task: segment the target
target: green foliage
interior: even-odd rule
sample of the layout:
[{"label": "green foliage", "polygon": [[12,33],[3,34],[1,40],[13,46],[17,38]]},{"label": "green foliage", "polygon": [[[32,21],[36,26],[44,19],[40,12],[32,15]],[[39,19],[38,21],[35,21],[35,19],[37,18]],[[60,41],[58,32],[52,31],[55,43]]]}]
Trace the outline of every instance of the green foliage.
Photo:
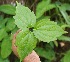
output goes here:
[{"label": "green foliage", "polygon": [[[34,27],[34,26],[36,23],[36,17],[33,11],[32,13],[31,10],[27,7],[23,6],[19,3],[17,3],[16,11],[16,15],[14,16],[15,22],[15,23],[18,27],[19,28],[23,30],[23,31],[26,30],[27,26],[29,29],[30,27]],[[20,10],[19,11],[19,9],[20,9]]]},{"label": "green foliage", "polygon": [[[33,33],[30,33],[21,31],[17,36],[16,41],[17,41],[16,44],[17,48],[18,46],[18,51],[17,49],[20,59],[23,60],[29,53],[33,52],[32,51],[36,46],[37,40],[34,36]],[[20,42],[19,43],[19,41],[20,41]]]},{"label": "green foliage", "polygon": [[[28,54],[32,52],[32,51],[35,47],[37,42],[37,39],[45,42],[48,42],[53,41],[58,39],[56,38],[60,36],[65,33],[67,33],[59,26],[58,26],[56,22],[50,21],[50,20],[46,18],[47,19],[43,19],[37,22],[36,23],[36,18],[33,12],[30,11],[30,9],[24,6],[19,3],[17,3],[16,10],[16,15],[14,16],[15,22],[15,23],[19,29],[20,28],[22,30],[17,36],[16,41],[17,51],[19,55],[21,61],[22,60],[28,55]],[[25,55],[22,55],[23,54]]]},{"label": "green foliage", "polygon": [[7,57],[7,59],[2,59],[1,55],[0,57],[0,62],[10,62]]},{"label": "green foliage", "polygon": [[13,35],[12,32],[14,30],[14,33],[19,29],[13,30],[15,29],[13,28],[17,28],[14,22],[15,22],[13,18],[11,17],[7,18],[2,18],[0,21],[0,41],[1,41],[0,45],[1,49],[0,47],[1,51],[1,57],[4,59],[8,57],[10,56],[8,55],[10,55],[12,51],[11,47],[12,47],[11,43],[12,39],[11,40],[11,35]]},{"label": "green foliage", "polygon": [[[18,48],[17,50],[20,58],[21,60],[26,57],[29,53],[31,53],[34,48],[35,48],[35,50],[39,56],[40,56],[42,61],[40,62],[55,62],[55,61],[57,62],[61,60],[63,60],[60,62],[70,62],[69,55],[70,57],[70,51],[67,51],[67,49],[70,49],[70,47],[68,46],[70,42],[64,42],[64,46],[62,47],[59,45],[61,41],[70,41],[70,30],[69,32],[70,28],[70,7],[69,0],[60,0],[60,2],[56,0],[34,0],[36,1],[32,0],[31,0],[24,1],[25,5],[23,6],[19,3],[18,2],[16,7],[12,5],[8,4],[6,4],[0,5],[0,54],[1,54],[0,58],[0,62],[10,62],[11,56],[14,58],[11,53],[12,51],[11,49],[12,45],[11,47],[11,43],[13,36],[13,35],[18,29],[18,28],[22,30],[18,33],[18,34],[16,38],[16,44],[15,44]],[[62,34],[66,33],[66,31],[68,31],[68,34],[62,35]],[[17,57],[15,61],[14,59],[14,62],[18,62]],[[64,50],[68,52],[66,53],[64,53]],[[36,11],[37,12],[30,11],[32,10]],[[13,20],[13,15],[15,15],[14,18]],[[59,50],[58,46],[61,47]],[[28,8],[29,7],[31,8],[31,10]],[[55,6],[55,2],[57,2],[56,4]],[[36,13],[36,17],[35,15],[34,13]],[[62,59],[63,54],[64,56]],[[62,58],[59,60],[57,59]],[[32,6],[29,6],[30,4]],[[35,7],[36,4],[36,9]],[[28,6],[28,7],[24,7],[27,6]],[[54,21],[49,21],[52,20]],[[59,40],[60,42],[57,41]],[[37,48],[36,46],[37,43]],[[65,31],[63,30],[67,30]],[[50,45],[50,49],[49,47]],[[10,54],[10,58],[9,56]]]},{"label": "green foliage", "polygon": [[36,25],[36,30],[34,30],[34,33],[35,37],[42,41],[47,42],[53,41],[58,39],[56,38],[58,37],[65,33],[65,31],[59,26],[58,26],[56,22],[50,21],[47,20],[47,22],[44,18],[43,20],[38,21]]},{"label": "green foliage", "polygon": [[57,39],[65,41],[70,41],[70,37],[66,36],[61,36]]},{"label": "green foliage", "polygon": [[1,23],[1,19],[2,21],[4,17],[1,15],[0,16],[0,21]]},{"label": "green foliage", "polygon": [[10,38],[8,37],[4,39],[1,45],[1,56],[2,58],[6,58],[10,55],[12,51],[11,46],[12,45],[11,42]]},{"label": "green foliage", "polygon": [[51,2],[51,0],[43,0],[43,1],[38,3],[36,10],[36,17],[37,19],[43,15],[44,13],[45,12],[51,9],[55,8],[55,4],[50,4]]},{"label": "green foliage", "polygon": [[36,20],[38,21],[44,19],[49,19],[50,21],[50,16],[41,16],[41,17]]},{"label": "green foliage", "polygon": [[62,61],[63,62],[70,62],[70,50],[68,51],[67,51]]},{"label": "green foliage", "polygon": [[70,4],[66,3],[62,4],[61,6],[65,11],[68,10],[70,11]]},{"label": "green foliage", "polygon": [[[5,4],[0,6],[0,12],[2,12],[0,13],[1,15],[0,15],[0,62],[10,62],[8,59],[10,54],[11,54],[12,50],[11,48],[12,47],[12,42],[11,41],[12,41],[11,37],[19,29],[14,29],[17,28],[14,22],[15,22],[12,16],[9,15],[15,15],[15,7],[9,4]],[[4,13],[2,13],[3,11]],[[6,16],[6,14],[8,15]],[[2,14],[1,13],[2,13]],[[5,14],[4,14],[5,13]],[[12,32],[13,31],[13,32]]]},{"label": "green foliage", "polygon": [[15,22],[13,18],[9,18],[6,26],[6,29],[11,31],[12,30],[16,27]]},{"label": "green foliage", "polygon": [[70,25],[70,19],[66,11],[68,11],[66,10],[70,11],[70,4],[64,4],[60,6],[58,6],[60,11],[64,18],[66,22],[66,23]]},{"label": "green foliage", "polygon": [[11,5],[7,4],[2,5],[0,7],[0,11],[6,13],[6,14],[15,15],[15,7]]},{"label": "green foliage", "polygon": [[0,29],[0,41],[7,36],[7,34],[4,28],[2,29]]},{"label": "green foliage", "polygon": [[47,48],[49,49],[46,50],[42,48],[39,47],[35,48],[35,49],[39,56],[43,57],[49,60],[54,60],[55,58],[55,52],[51,49]]}]

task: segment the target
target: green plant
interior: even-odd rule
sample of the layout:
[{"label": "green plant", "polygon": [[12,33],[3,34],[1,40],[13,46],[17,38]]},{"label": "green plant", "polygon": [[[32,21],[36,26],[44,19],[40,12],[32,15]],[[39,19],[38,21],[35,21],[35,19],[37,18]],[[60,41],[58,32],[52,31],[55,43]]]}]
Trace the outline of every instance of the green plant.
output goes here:
[{"label": "green plant", "polygon": [[61,13],[65,20],[68,25],[70,25],[70,19],[66,11],[68,11],[66,10],[70,11],[70,5],[68,4],[62,4],[61,6],[57,5]]},{"label": "green plant", "polygon": [[[10,4],[4,4],[4,5],[0,5],[0,13],[3,13],[0,15],[0,60],[1,62],[10,62],[10,60],[8,59],[10,54],[12,53],[12,49],[11,50],[12,42],[11,43],[13,34],[19,29],[16,27],[15,23],[14,24],[15,20],[14,20],[12,15],[15,15],[15,10],[16,8],[13,5],[10,5]],[[9,15],[8,17],[5,17],[5,15]],[[11,16],[10,16],[11,15]]]},{"label": "green plant", "polygon": [[[13,57],[12,48],[11,50],[12,45],[11,41],[12,41],[13,34],[19,29],[17,28],[21,29],[21,30],[18,35],[17,38],[16,42],[16,46],[18,46],[18,51],[21,61],[24,58],[34,49],[40,57],[42,62],[58,62],[56,61],[63,62],[70,62],[70,45],[69,47],[70,43],[70,6],[69,2],[70,2],[69,0],[26,0],[24,1],[25,5],[23,6],[18,3],[18,4],[15,8],[15,6],[10,4],[6,4],[0,5],[0,62],[11,62],[9,61],[15,62],[19,62],[19,59],[17,58],[14,60],[12,59],[16,57],[14,55]],[[64,45],[62,48],[61,45],[61,41]],[[66,33],[65,31],[69,32],[68,33],[63,35],[61,34]],[[15,21],[13,17],[13,16],[15,15]],[[32,12],[31,11],[31,10],[35,12],[34,13]],[[24,6],[29,6],[27,7]],[[17,6],[17,10],[16,8]],[[15,12],[16,10],[16,14]],[[35,15],[36,13],[36,17]],[[54,31],[55,29],[55,33]]]},{"label": "green plant", "polygon": [[41,17],[44,13],[45,12],[52,9],[56,7],[55,4],[51,4],[51,0],[42,0],[42,1],[38,3],[36,10],[36,17],[37,19]]},{"label": "green plant", "polygon": [[24,6],[19,3],[17,3],[16,10],[16,15],[14,17],[15,21],[15,25],[16,23],[17,27],[21,29],[21,30],[18,34],[16,38],[16,42],[17,50],[21,61],[22,60],[28,55],[28,54],[32,52],[32,50],[36,47],[37,41],[38,39],[40,43],[41,41],[45,42],[49,42],[48,43],[51,41],[58,40],[56,39],[62,35],[63,34],[67,32],[65,31],[58,25],[57,24],[56,22],[52,21],[49,20],[51,19],[43,19],[39,21],[36,21],[36,17],[33,11],[32,13],[31,10],[29,8]]},{"label": "green plant", "polygon": [[2,5],[0,7],[0,11],[6,13],[6,14],[15,15],[15,7],[11,5],[7,4]]}]

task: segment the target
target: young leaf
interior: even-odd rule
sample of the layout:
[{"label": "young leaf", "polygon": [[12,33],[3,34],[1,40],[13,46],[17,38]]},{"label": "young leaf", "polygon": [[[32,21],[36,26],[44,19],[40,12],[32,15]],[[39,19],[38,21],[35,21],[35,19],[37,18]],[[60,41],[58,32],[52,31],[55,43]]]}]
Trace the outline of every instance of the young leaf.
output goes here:
[{"label": "young leaf", "polygon": [[65,33],[65,31],[59,26],[58,26],[56,22],[52,21],[47,21],[44,19],[39,21],[38,21],[36,25],[36,30],[34,30],[34,33],[35,37],[42,41],[47,42],[53,41],[58,39],[56,38],[58,37]]},{"label": "young leaf", "polygon": [[44,13],[45,12],[49,10],[54,8],[56,6],[54,4],[50,4],[51,0],[44,0],[38,4],[36,10],[36,17],[37,19],[43,15]]},{"label": "young leaf", "polygon": [[15,62],[20,62],[20,60],[19,59],[15,59]]},{"label": "young leaf", "polygon": [[17,36],[16,39],[17,43],[16,41],[16,46],[19,48],[17,50],[21,61],[22,60],[28,55],[28,54],[32,52],[32,51],[36,46],[37,40],[34,36],[33,33],[29,32],[31,33],[21,31]]},{"label": "young leaf", "polygon": [[19,28],[23,30],[24,31],[27,27],[31,28],[29,27],[34,27],[36,23],[36,17],[33,11],[32,13],[31,10],[27,7],[24,6],[19,3],[17,3],[16,10],[16,15],[14,16],[15,22],[15,23],[18,27]]},{"label": "young leaf", "polygon": [[16,26],[14,22],[16,21],[12,18],[9,18],[6,26],[6,29],[11,30],[13,30]]},{"label": "young leaf", "polygon": [[3,29],[0,29],[0,41],[8,35],[6,31],[5,32],[5,28],[1,28]]},{"label": "young leaf", "polygon": [[12,46],[10,38],[8,37],[9,38],[5,38],[2,43],[1,46],[1,56],[2,58],[6,58],[10,55],[12,51],[11,46]]},{"label": "young leaf", "polygon": [[0,7],[0,11],[6,13],[6,14],[15,15],[15,7],[11,5],[7,4],[2,5]]},{"label": "young leaf", "polygon": [[38,21],[36,24],[36,18],[33,12],[29,11],[31,10],[27,8],[28,7],[23,6],[19,3],[17,3],[16,11],[16,15],[14,16],[15,22],[15,23],[18,27],[19,28],[23,31],[21,31],[19,32],[16,38],[16,41],[17,51],[19,55],[21,61],[22,60],[30,53],[31,53],[31,51],[35,48],[37,41],[37,39],[35,38],[37,38],[42,41],[47,42],[53,41],[57,39],[57,37],[61,36],[62,34],[67,33],[59,26],[58,26],[56,22],[50,21],[48,18],[44,19],[40,20],[42,21]]}]

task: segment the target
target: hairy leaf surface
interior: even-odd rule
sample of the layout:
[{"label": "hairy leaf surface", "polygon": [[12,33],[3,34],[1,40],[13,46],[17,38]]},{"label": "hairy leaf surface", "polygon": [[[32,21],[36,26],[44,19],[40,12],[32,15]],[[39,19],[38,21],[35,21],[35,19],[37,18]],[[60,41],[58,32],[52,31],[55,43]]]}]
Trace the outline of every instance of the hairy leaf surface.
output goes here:
[{"label": "hairy leaf surface", "polygon": [[16,45],[18,48],[17,50],[20,58],[22,61],[29,53],[33,52],[32,51],[36,46],[37,40],[34,36],[33,33],[29,32],[31,33],[21,31],[17,36],[16,40],[16,42],[17,40]]},{"label": "hairy leaf surface", "polygon": [[34,30],[34,33],[35,37],[42,41],[47,42],[53,41],[58,39],[56,38],[58,37],[65,33],[65,31],[59,26],[58,26],[56,22],[52,21],[47,21],[44,19],[40,21],[38,22],[37,22],[36,26],[36,30]]},{"label": "hairy leaf surface", "polygon": [[14,16],[15,22],[15,23],[20,29],[25,30],[26,30],[26,28],[30,27],[28,28],[33,27],[34,27],[34,26],[36,23],[36,17],[33,11],[32,13],[31,10],[27,7],[24,6],[19,3],[17,3],[16,10],[16,15]]}]

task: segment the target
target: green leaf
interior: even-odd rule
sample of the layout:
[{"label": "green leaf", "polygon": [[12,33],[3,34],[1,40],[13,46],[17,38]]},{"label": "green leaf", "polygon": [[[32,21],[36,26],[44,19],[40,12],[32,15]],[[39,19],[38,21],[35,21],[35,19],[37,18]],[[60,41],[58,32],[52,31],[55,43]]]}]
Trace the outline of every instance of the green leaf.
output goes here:
[{"label": "green leaf", "polygon": [[0,41],[8,35],[6,31],[5,32],[5,28],[1,29],[0,30]]},{"label": "green leaf", "polygon": [[61,6],[65,11],[68,10],[70,11],[70,4],[66,3],[62,4]]},{"label": "green leaf", "polygon": [[55,58],[55,52],[51,49],[47,48],[49,49],[46,50],[42,48],[39,47],[35,48],[35,50],[39,56],[43,57],[50,60],[54,60]]},{"label": "green leaf", "polygon": [[41,17],[36,20],[38,21],[44,19],[50,19],[50,16],[41,16]]},{"label": "green leaf", "polygon": [[58,47],[58,42],[57,41],[53,41],[55,46]]},{"label": "green leaf", "polygon": [[12,34],[16,33],[19,29],[16,27],[11,31]]},{"label": "green leaf", "polygon": [[7,57],[7,59],[2,59],[4,58],[0,57],[0,62],[10,62]]},{"label": "green leaf", "polygon": [[24,6],[19,3],[17,3],[16,10],[16,15],[14,16],[15,22],[15,23],[18,27],[19,28],[23,30],[27,30],[27,26],[29,29],[30,27],[34,27],[36,23],[36,17],[33,11],[32,13],[31,10],[27,7]]},{"label": "green leaf", "polygon": [[58,26],[56,22],[52,21],[49,21],[44,19],[39,21],[38,21],[35,28],[36,28],[34,31],[34,33],[35,37],[42,41],[47,42],[53,41],[58,39],[56,38],[60,36],[65,33],[67,33],[59,26]]},{"label": "green leaf", "polygon": [[64,18],[66,22],[66,23],[70,25],[70,19],[67,13],[66,12],[63,8],[64,7],[59,7],[59,9]]},{"label": "green leaf", "polygon": [[57,40],[69,41],[70,43],[70,37],[66,36],[61,36],[57,38],[59,39]]},{"label": "green leaf", "polygon": [[63,62],[70,62],[70,50],[68,51],[67,52],[64,57],[63,60]]},{"label": "green leaf", "polygon": [[17,50],[21,61],[22,60],[28,55],[28,54],[32,52],[32,51],[36,46],[37,40],[34,36],[33,33],[29,32],[31,33],[21,31],[21,33],[20,31],[16,38],[16,46],[19,48]]},{"label": "green leaf", "polygon": [[0,11],[6,13],[6,14],[15,15],[15,7],[9,4],[5,4],[0,6]]},{"label": "green leaf", "polygon": [[4,15],[0,15],[0,21],[2,21],[4,17],[2,16]]},{"label": "green leaf", "polygon": [[66,24],[61,24],[61,26],[64,30],[67,26],[67,28],[70,28],[70,25]]},{"label": "green leaf", "polygon": [[8,37],[4,39],[1,45],[1,54],[2,58],[6,58],[10,55],[12,51],[11,46],[12,46],[11,41],[9,37]]},{"label": "green leaf", "polygon": [[50,4],[50,1],[52,0],[43,0],[42,2],[38,3],[36,10],[36,17],[37,19],[43,15],[44,13],[45,12],[49,10],[54,8],[55,6],[55,4]]},{"label": "green leaf", "polygon": [[57,5],[60,11],[66,22],[66,23],[70,25],[70,19],[66,11],[68,11],[66,10],[70,11],[70,4],[62,4],[61,6]]},{"label": "green leaf", "polygon": [[9,18],[6,26],[6,29],[11,31],[12,30],[16,27],[15,22],[16,21],[12,18]]},{"label": "green leaf", "polygon": [[8,18],[6,18],[0,21],[0,29],[3,28],[5,28],[5,25],[8,20]]}]

